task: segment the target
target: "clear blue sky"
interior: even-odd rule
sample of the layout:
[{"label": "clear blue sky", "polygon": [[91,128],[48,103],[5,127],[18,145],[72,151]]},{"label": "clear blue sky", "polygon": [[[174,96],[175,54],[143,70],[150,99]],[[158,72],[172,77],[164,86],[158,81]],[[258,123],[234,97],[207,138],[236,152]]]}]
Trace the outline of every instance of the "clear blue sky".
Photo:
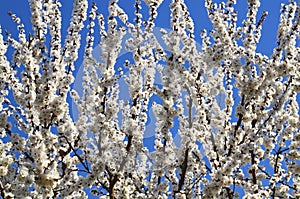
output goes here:
[{"label": "clear blue sky", "polygon": [[[261,4],[260,13],[266,10],[270,13],[269,14],[263,26],[263,33],[261,41],[258,47],[258,50],[267,54],[271,54],[276,41],[276,32],[279,20],[280,3],[287,3],[289,0],[264,0]],[[30,13],[28,1],[24,0],[10,0],[8,1],[0,1],[0,23],[3,29],[7,29],[10,33],[15,34],[16,32],[16,25],[12,21],[6,12],[11,11],[21,17],[27,31],[30,30]],[[198,35],[203,28],[211,29],[211,25],[208,19],[204,4],[205,0],[185,0],[196,25],[195,30]],[[157,26],[167,28],[169,27],[169,14],[170,16],[169,5],[172,0],[165,0],[159,9],[159,15],[156,21]],[[61,0],[62,5],[63,27],[63,34],[65,36],[71,14],[71,10],[73,1],[67,0]],[[133,21],[134,6],[134,0],[120,0],[119,3],[127,12]],[[238,0],[236,7],[239,12],[239,23],[246,15],[247,0]],[[99,6],[100,11],[107,15],[107,10],[108,0],[102,0],[100,1],[95,1]],[[146,13],[147,9],[143,9],[142,12]],[[215,0],[215,2],[223,2],[220,0]]]},{"label": "clear blue sky", "polygon": [[[280,3],[288,3],[288,0],[262,0],[258,18],[264,10],[270,12],[263,26],[262,37],[257,50],[265,54],[270,55],[276,43],[276,32],[279,21],[280,7]],[[21,18],[27,32],[31,30],[30,15],[30,11],[28,1],[24,0],[11,0],[7,1],[0,1],[0,24],[3,30],[8,30],[13,36],[17,37],[17,28],[15,23],[13,23],[10,17],[7,13],[11,11]],[[206,10],[204,6],[205,0],[185,0],[195,24],[195,33],[198,40],[200,33],[204,28],[210,30],[211,28],[211,24],[208,19]],[[170,28],[169,24],[170,18],[169,19],[170,14],[169,5],[172,0],[164,0],[164,2],[158,9],[159,14],[156,23],[156,27]],[[67,0],[61,0],[62,6],[61,10],[63,19],[62,24],[63,25],[62,32],[63,39],[65,38],[71,14],[73,1]],[[120,0],[119,3],[122,8],[125,9],[133,22],[134,17],[134,0]],[[246,15],[247,9],[247,0],[238,0],[237,6],[235,6],[238,11],[240,25]],[[100,12],[107,16],[107,8],[109,0],[102,0],[100,1],[95,1],[99,8]],[[147,15],[148,10],[145,6],[141,11]],[[83,59],[79,59],[76,65],[81,65]],[[222,0],[215,0],[218,4]],[[82,42],[86,42],[84,38]],[[89,0],[90,4],[93,1]],[[81,55],[83,55],[81,50]]]}]

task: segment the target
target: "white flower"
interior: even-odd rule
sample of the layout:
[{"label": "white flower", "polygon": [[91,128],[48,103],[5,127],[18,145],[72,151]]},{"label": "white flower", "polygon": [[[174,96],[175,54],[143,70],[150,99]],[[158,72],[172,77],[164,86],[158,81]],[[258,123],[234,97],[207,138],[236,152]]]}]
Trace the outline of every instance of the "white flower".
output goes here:
[{"label": "white flower", "polygon": [[144,0],[146,4],[150,7],[153,7],[151,6],[156,7],[157,7],[164,1],[162,0]]}]

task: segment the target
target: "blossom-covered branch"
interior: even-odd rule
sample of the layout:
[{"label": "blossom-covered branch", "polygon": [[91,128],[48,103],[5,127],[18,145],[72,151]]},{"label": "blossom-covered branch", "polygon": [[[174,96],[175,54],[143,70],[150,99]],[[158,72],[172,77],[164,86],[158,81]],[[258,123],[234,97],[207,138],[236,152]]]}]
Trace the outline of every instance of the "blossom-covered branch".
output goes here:
[{"label": "blossom-covered branch", "polygon": [[[136,0],[132,6],[133,20],[124,10],[118,0],[109,0],[107,16],[100,14],[96,3],[90,4],[87,0],[74,2],[67,38],[62,38],[62,28],[61,3],[56,0],[29,0],[31,14],[32,32],[27,34],[21,20],[15,13],[8,12],[18,29],[18,37],[14,38],[9,31],[0,30],[0,194],[1,198],[87,198],[91,194],[105,198],[300,198],[300,144],[299,113],[300,69],[299,26],[300,18],[299,5],[294,1],[282,6],[277,36],[277,45],[270,57],[256,50],[268,12],[259,15],[260,0],[248,0],[247,14],[241,25],[237,22],[236,0],[231,0],[219,4],[206,0],[207,13],[213,27],[211,31],[203,30],[200,37],[195,33],[195,25],[184,0],[173,0],[170,5],[170,30],[160,29],[162,38],[158,38],[155,29],[160,6],[167,2],[150,0]],[[72,88],[78,68],[77,63],[81,51],[83,51],[83,74],[81,91]],[[155,122],[153,150],[145,144],[144,139],[148,122]],[[120,79],[124,80],[128,86],[128,101],[120,97],[121,88]],[[123,44],[131,57],[119,63]],[[70,106],[74,102],[78,111],[78,118],[73,117]],[[101,50],[101,57],[95,57],[93,50],[96,46]],[[143,16],[142,8],[149,10],[149,16]],[[179,144],[174,137],[174,128],[180,140]],[[225,101],[221,105],[218,100],[222,95]],[[150,110],[154,113],[155,120],[150,119]],[[201,50],[196,46],[201,40]],[[158,77],[160,84],[154,83]]]}]

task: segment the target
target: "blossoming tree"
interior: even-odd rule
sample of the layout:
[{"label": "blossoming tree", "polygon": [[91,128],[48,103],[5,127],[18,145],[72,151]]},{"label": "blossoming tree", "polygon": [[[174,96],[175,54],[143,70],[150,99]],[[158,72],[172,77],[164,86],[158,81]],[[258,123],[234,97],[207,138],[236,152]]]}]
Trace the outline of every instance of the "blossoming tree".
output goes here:
[{"label": "blossoming tree", "polygon": [[[149,19],[140,14],[141,0],[135,0],[135,19],[132,23],[116,0],[109,0],[109,15],[107,19],[97,11],[96,4],[89,5],[87,0],[75,0],[67,38],[62,41],[60,3],[55,0],[29,0],[33,33],[27,34],[21,21],[15,14],[9,13],[19,29],[18,39],[11,36],[9,32],[0,31],[0,48],[0,197],[5,198],[86,198],[92,194],[102,198],[294,198],[300,198],[300,162],[299,105],[296,98],[300,90],[300,50],[298,42],[300,25],[299,5],[294,1],[287,5],[282,5],[277,45],[269,57],[255,51],[260,38],[263,22],[267,15],[257,16],[260,0],[248,0],[248,12],[242,26],[237,25],[237,13],[234,8],[235,0],[229,0],[225,3],[215,4],[210,0],[206,0],[206,8],[214,29],[210,33],[203,31],[201,35],[201,51],[197,51],[193,20],[183,0],[173,0],[170,6],[171,14],[170,19],[171,31],[162,30],[164,43],[168,49],[162,47],[153,33],[158,8],[163,1],[145,0],[149,10]],[[83,92],[81,97],[71,86],[74,81],[75,63],[80,49],[81,37],[85,37]],[[154,151],[149,151],[142,141],[150,108],[155,113],[156,121]],[[126,41],[126,46],[132,57],[120,65],[116,64],[122,39],[127,32],[130,36]],[[118,78],[125,78],[129,88],[130,100],[120,100]],[[179,123],[178,134],[181,138],[180,146],[175,145],[171,131],[176,117]],[[95,38],[99,38],[102,62],[96,61],[92,54]],[[70,115],[70,101],[76,102],[79,112],[77,121]],[[215,98],[220,94],[226,95],[224,106],[219,106]],[[160,75],[161,85],[154,84],[155,73]],[[83,36],[79,32],[84,28],[88,28],[88,34]],[[151,102],[152,96],[161,99],[161,103]],[[84,20],[89,20],[89,25],[84,27]],[[94,32],[96,23],[100,31]],[[187,93],[185,98],[182,91]]]}]

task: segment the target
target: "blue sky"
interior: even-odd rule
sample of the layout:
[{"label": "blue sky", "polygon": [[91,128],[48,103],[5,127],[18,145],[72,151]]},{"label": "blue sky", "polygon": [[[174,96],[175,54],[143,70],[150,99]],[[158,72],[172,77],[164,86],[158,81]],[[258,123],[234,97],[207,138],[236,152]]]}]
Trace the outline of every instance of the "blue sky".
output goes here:
[{"label": "blue sky", "polygon": [[[280,7],[280,3],[288,3],[288,0],[265,0],[261,2],[260,14],[265,10],[269,12],[269,14],[264,24],[262,38],[257,50],[266,54],[271,54],[276,41],[276,32],[279,21]],[[7,29],[12,35],[16,34],[16,26],[6,12],[11,11],[21,18],[26,30],[30,30],[30,11],[28,3],[26,0],[10,0],[8,1],[0,1],[0,23],[3,29]],[[189,8],[190,13],[195,23],[195,31],[197,36],[199,36],[201,30],[205,28],[207,29],[211,29],[211,24],[208,19],[206,10],[204,6],[204,0],[187,0],[185,1]],[[164,0],[164,2],[158,9],[159,14],[156,23],[157,27],[169,28],[169,14],[170,16],[169,5],[172,0]],[[73,1],[67,0],[61,0],[62,6],[61,10],[63,19],[63,36],[65,36],[71,14],[72,5]],[[126,10],[132,21],[134,17],[134,0],[120,0],[119,2],[120,6]],[[237,6],[235,6],[239,13],[239,24],[245,18],[247,5],[246,0],[238,0]],[[108,0],[104,0],[100,1],[94,1],[97,3],[100,10],[104,15],[107,15],[107,10]],[[147,8],[142,9],[142,13],[147,13]],[[221,0],[215,0],[218,3],[223,1]]]},{"label": "blue sky", "polygon": [[[279,22],[280,8],[280,3],[288,3],[288,0],[264,0],[261,4],[258,17],[259,18],[263,11],[268,11],[269,14],[263,25],[262,37],[258,46],[257,50],[262,53],[268,55],[272,54],[272,50],[276,43],[276,39],[277,27]],[[21,18],[27,32],[31,32],[30,11],[28,1],[24,0],[11,0],[7,1],[0,1],[0,24],[3,30],[7,30],[15,37],[17,37],[17,26],[11,19],[11,18],[7,13],[11,11]],[[200,32],[204,29],[211,30],[211,24],[207,16],[206,10],[204,6],[206,0],[185,0],[195,24],[195,31],[196,39],[199,39]],[[164,0],[164,2],[158,9],[159,14],[156,20],[156,27],[165,28],[170,28],[169,21],[170,23],[170,14],[169,5],[172,0]],[[64,39],[66,35],[69,22],[71,17],[73,1],[67,0],[61,0],[62,6],[61,10],[62,12],[62,39]],[[241,24],[246,15],[247,9],[247,0],[238,0],[235,7],[238,11],[238,23]],[[131,21],[134,19],[134,0],[119,0],[120,6],[126,11]],[[109,0],[102,0],[100,1],[95,1],[97,4],[100,12],[107,16],[108,12],[107,9]],[[81,49],[79,58],[75,65],[81,65],[83,52]],[[143,0],[142,0],[143,7],[142,11],[147,17],[148,11]],[[214,2],[218,3],[222,2],[222,0],[215,0]],[[81,41],[85,44],[85,38]],[[94,1],[89,0],[90,4]]]},{"label": "blue sky", "polygon": [[[276,35],[279,22],[280,8],[280,3],[288,3],[288,0],[264,0],[261,4],[258,17],[260,17],[263,11],[268,11],[268,15],[263,25],[262,36],[260,43],[259,42],[257,51],[267,55],[271,55],[272,51],[276,44]],[[31,32],[30,13],[28,2],[24,0],[10,0],[8,1],[0,1],[0,24],[3,30],[8,30],[16,39],[17,35],[17,26],[11,19],[11,17],[7,14],[10,10],[19,17],[21,18],[27,32]],[[195,32],[196,38],[199,42],[199,34],[204,29],[211,30],[211,24],[208,19],[206,10],[204,6],[205,0],[185,0],[195,24]],[[169,29],[170,14],[169,5],[172,0],[165,0],[158,10],[158,16],[156,20],[156,27]],[[62,39],[64,39],[67,33],[68,24],[71,17],[72,7],[73,1],[67,0],[62,0],[61,2],[63,6],[61,8],[63,20],[62,23]],[[131,21],[134,19],[134,0],[120,0],[119,5],[126,11]],[[235,7],[238,11],[238,23],[241,24],[246,15],[247,9],[246,0],[239,0]],[[102,0],[100,1],[95,1],[98,5],[100,12],[107,16],[107,10],[108,0]],[[80,58],[76,63],[76,67],[81,68],[83,60]],[[146,7],[144,2],[142,12],[147,16],[148,9]],[[84,56],[83,55],[82,47],[79,56],[80,57]],[[222,0],[215,0],[218,4]],[[83,46],[85,43],[85,39],[83,38]],[[151,139],[150,139],[148,143],[151,143]],[[95,43],[98,43],[97,39]]]}]

